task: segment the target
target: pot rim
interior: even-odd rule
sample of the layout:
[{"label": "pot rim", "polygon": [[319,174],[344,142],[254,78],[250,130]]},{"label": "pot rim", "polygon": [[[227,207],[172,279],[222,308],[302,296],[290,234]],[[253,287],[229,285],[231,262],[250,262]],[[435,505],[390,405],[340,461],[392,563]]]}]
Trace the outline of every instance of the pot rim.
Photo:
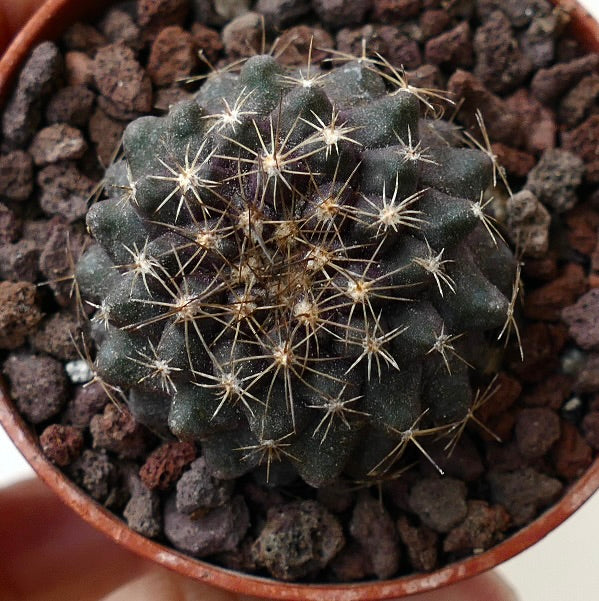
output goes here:
[{"label": "pot rim", "polygon": [[[481,554],[468,557],[431,572],[400,577],[392,580],[342,584],[301,584],[284,582],[234,571],[197,560],[140,535],[82,491],[42,454],[36,436],[18,413],[9,397],[4,383],[0,380],[0,422],[13,442],[38,475],[64,502],[95,528],[136,554],[153,561],[180,574],[226,590],[282,601],[371,601],[403,597],[432,590],[473,577],[495,567],[536,543],[564,521],[599,489],[599,456],[578,481],[570,485],[561,499],[532,522],[502,542]],[[47,0],[15,38],[0,60],[0,105],[4,100],[19,68],[33,45],[41,40],[53,38],[70,23],[107,5],[105,1]],[[587,49],[599,51],[599,23],[575,0],[552,0],[570,13],[573,33]]]}]

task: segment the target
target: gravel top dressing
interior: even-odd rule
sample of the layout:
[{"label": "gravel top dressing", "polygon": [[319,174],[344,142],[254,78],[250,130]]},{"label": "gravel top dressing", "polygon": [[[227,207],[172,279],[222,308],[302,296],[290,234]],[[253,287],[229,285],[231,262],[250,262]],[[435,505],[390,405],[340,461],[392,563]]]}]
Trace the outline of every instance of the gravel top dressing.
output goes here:
[{"label": "gravel top dressing", "polygon": [[[536,518],[590,467],[599,445],[599,55],[586,53],[567,33],[568,14],[544,0],[262,0],[139,0],[118,4],[96,22],[74,24],[58,42],[43,42],[31,52],[2,114],[0,156],[0,363],[11,398],[38,438],[43,453],[93,498],[147,537],[218,565],[288,581],[331,583],[384,579],[435,569],[490,548]],[[286,347],[280,332],[300,332],[296,346]],[[431,323],[433,339],[422,342],[424,324]]]}]

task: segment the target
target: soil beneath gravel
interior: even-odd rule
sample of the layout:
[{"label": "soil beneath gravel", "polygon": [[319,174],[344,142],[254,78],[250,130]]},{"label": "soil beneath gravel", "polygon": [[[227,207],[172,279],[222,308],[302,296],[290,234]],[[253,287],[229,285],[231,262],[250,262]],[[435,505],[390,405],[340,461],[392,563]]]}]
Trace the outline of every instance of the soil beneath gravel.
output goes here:
[{"label": "soil beneath gravel", "polygon": [[[433,570],[459,558],[486,550],[535,518],[587,469],[599,449],[599,159],[599,55],[588,54],[566,33],[567,14],[540,0],[259,0],[250,11],[249,1],[193,0],[140,0],[116,6],[97,23],[73,25],[58,43],[43,43],[33,51],[2,114],[0,167],[0,359],[12,400],[39,437],[42,451],[92,497],[124,519],[136,531],[198,557],[239,570],[305,581],[353,581]],[[72,292],[72,267],[89,241],[83,218],[129,121],[146,113],[163,114],[173,102],[189,97],[201,84],[180,81],[262,50],[263,39],[285,65],[303,65],[312,37],[316,64],[327,56],[322,47],[360,55],[362,46],[406,67],[411,84],[450,90],[459,102],[451,108],[456,122],[477,135],[476,110],[482,113],[494,152],[505,166],[514,197],[498,195],[492,206],[505,234],[523,252],[524,305],[517,310],[524,360],[512,335],[490,400],[479,409],[450,456],[443,449],[446,441],[426,442],[426,450],[446,475],[442,478],[422,455],[413,454],[414,467],[395,480],[365,484],[343,482],[317,491],[297,481],[280,488],[267,486],[261,471],[229,483],[211,476],[197,446],[160,438],[135,422],[126,407],[116,407],[84,361],[95,351],[86,338],[87,326]]]}]

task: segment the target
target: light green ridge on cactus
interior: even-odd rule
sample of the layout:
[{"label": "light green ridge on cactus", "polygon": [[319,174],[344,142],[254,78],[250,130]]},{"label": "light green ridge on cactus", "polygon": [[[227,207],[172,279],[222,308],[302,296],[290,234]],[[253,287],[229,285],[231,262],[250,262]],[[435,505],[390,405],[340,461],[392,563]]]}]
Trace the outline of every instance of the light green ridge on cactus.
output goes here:
[{"label": "light green ridge on cactus", "polygon": [[80,260],[76,274],[82,296],[98,308],[93,320],[97,352],[94,369],[104,383],[122,390],[136,419],[160,434],[199,442],[210,470],[220,478],[235,478],[254,469],[264,470],[267,480],[281,483],[299,475],[312,486],[323,486],[344,475],[359,480],[378,478],[397,468],[408,445],[427,453],[420,441],[431,434],[461,432],[479,395],[474,391],[500,333],[505,334],[513,324],[516,261],[485,213],[483,199],[496,171],[490,154],[479,149],[449,146],[443,128],[426,121],[426,141],[420,138],[422,101],[427,93],[408,86],[383,60],[353,60],[324,72],[314,67],[287,72],[271,55],[248,58],[238,72],[212,73],[193,100],[176,104],[165,117],[143,117],[129,124],[124,136],[124,159],[107,170],[107,199],[92,205],[86,221],[96,242]]}]

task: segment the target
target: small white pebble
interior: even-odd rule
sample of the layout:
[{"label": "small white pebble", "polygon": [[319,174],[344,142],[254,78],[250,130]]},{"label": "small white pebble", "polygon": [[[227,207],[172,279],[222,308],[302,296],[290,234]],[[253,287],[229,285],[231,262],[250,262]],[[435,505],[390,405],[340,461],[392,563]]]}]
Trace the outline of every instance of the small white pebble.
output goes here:
[{"label": "small white pebble", "polygon": [[576,376],[584,366],[587,356],[583,351],[573,348],[563,353],[561,360],[561,367],[563,372],[568,375]]},{"label": "small white pebble", "polygon": [[74,383],[79,384],[88,382],[93,378],[93,374],[86,361],[81,359],[68,362],[65,366],[65,368],[70,380]]},{"label": "small white pebble", "polygon": [[582,404],[582,403],[579,397],[575,396],[574,396],[563,404],[562,409],[569,412],[577,410]]}]

